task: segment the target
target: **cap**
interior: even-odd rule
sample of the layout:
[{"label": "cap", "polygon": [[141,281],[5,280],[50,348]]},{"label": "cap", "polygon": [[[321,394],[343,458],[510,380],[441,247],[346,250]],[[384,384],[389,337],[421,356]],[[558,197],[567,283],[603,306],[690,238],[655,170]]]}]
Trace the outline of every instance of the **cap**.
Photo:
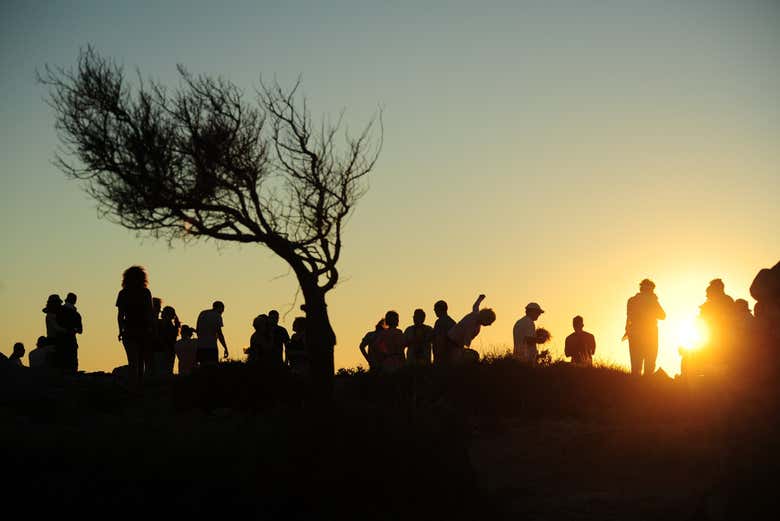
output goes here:
[{"label": "cap", "polygon": [[531,302],[530,303],[526,305],[525,309],[528,310],[535,310],[541,312],[539,313],[544,313],[544,311],[537,302]]}]

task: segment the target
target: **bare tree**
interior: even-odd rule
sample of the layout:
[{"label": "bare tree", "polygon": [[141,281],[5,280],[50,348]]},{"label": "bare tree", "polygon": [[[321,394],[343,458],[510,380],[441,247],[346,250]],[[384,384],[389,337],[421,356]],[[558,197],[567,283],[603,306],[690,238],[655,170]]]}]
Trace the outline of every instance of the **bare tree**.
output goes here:
[{"label": "bare tree", "polygon": [[139,74],[135,86],[125,78],[124,68],[89,48],[80,53],[75,68],[47,67],[37,77],[49,90],[49,103],[54,110],[58,134],[63,148],[56,156],[56,164],[68,177],[82,181],[106,218],[135,231],[168,239],[211,238],[219,240],[263,244],[289,264],[296,276],[305,302],[308,338],[313,358],[313,371],[326,384],[333,376],[333,350],[336,340],[328,315],[325,296],[339,281],[337,266],[341,253],[343,226],[355,203],[366,191],[365,177],[373,169],[382,145],[381,112],[354,137],[344,130],[344,143],[337,144],[343,126],[341,115],[336,122],[313,123],[305,98],[298,95],[299,82],[286,91],[277,84],[260,83],[254,104],[246,102],[241,90],[227,79],[193,75],[179,65],[180,86],[170,91],[157,81],[146,81]]}]

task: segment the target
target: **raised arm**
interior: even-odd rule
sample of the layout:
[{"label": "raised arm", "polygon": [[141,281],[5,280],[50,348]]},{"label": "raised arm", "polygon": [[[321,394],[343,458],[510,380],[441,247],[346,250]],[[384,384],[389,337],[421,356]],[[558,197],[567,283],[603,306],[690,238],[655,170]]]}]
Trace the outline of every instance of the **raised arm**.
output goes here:
[{"label": "raised arm", "polygon": [[473,305],[472,310],[474,312],[478,312],[481,302],[485,299],[485,295],[484,294],[480,294],[477,299]]}]

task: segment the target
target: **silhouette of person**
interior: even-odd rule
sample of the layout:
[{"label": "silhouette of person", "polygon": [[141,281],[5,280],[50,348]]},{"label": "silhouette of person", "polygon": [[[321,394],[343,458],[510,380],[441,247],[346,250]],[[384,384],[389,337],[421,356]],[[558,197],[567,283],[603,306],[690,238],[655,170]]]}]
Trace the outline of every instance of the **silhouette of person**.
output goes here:
[{"label": "silhouette of person", "polygon": [[155,374],[161,376],[169,376],[173,374],[173,368],[175,361],[175,345],[179,335],[180,321],[174,308],[170,306],[165,306],[161,311],[160,316],[157,320],[157,349],[154,362],[155,370]]},{"label": "silhouette of person", "polygon": [[525,315],[518,320],[513,327],[513,356],[523,362],[535,365],[538,357],[536,329],[535,322],[544,311],[537,302],[529,302],[525,308]]},{"label": "silhouette of person", "polygon": [[448,314],[448,304],[443,300],[439,300],[434,305],[434,312],[437,319],[434,324],[433,331],[433,352],[435,365],[446,365],[449,361],[449,355],[453,348],[452,343],[448,336],[448,332],[457,324]]},{"label": "silhouette of person", "polygon": [[218,340],[222,345],[224,350],[223,357],[228,359],[228,348],[222,331],[223,325],[222,315],[225,309],[224,303],[220,301],[215,301],[210,309],[201,311],[197,319],[196,330],[198,337],[198,343],[197,360],[200,366],[214,366],[218,364]]},{"label": "silhouette of person", "polygon": [[83,334],[83,329],[82,318],[76,307],[77,297],[75,293],[71,292],[67,294],[64,304],[60,308],[57,315],[57,321],[66,330],[62,335],[61,353],[60,360],[63,371],[68,374],[76,374],[78,371],[78,344],[76,334]]},{"label": "silhouette of person", "polygon": [[725,293],[725,287],[723,282],[720,278],[711,280],[706,290],[706,300],[700,307],[699,317],[707,326],[709,333],[709,347],[713,361],[721,360],[731,345],[734,325],[735,307],[733,299]]},{"label": "silhouette of person", "polygon": [[12,354],[8,358],[8,362],[12,365],[18,367],[24,367],[23,361],[23,357],[25,353],[25,349],[24,344],[20,342],[16,342],[13,346]]},{"label": "silhouette of person", "polygon": [[570,357],[573,364],[589,367],[592,367],[592,358],[595,353],[596,346],[595,337],[590,333],[584,331],[584,320],[580,315],[574,317],[572,323],[574,332],[568,336],[565,341],[565,356]]},{"label": "silhouette of person", "polygon": [[404,333],[404,342],[407,347],[407,363],[410,365],[431,365],[431,360],[432,344],[434,336],[433,327],[424,324],[426,315],[423,309],[416,309],[413,314],[413,325],[407,327]]},{"label": "silhouette of person", "polygon": [[308,356],[306,344],[306,321],[305,317],[299,316],[294,319],[292,325],[293,334],[287,344],[286,351],[286,360],[293,374],[302,375],[308,374]]},{"label": "silhouette of person", "polygon": [[261,364],[265,367],[269,367],[273,365],[273,332],[268,315],[260,314],[253,321],[254,332],[250,338],[250,346],[244,351],[247,355],[247,362],[251,364]]},{"label": "silhouette of person", "polygon": [[642,374],[647,375],[654,375],[658,349],[658,330],[657,321],[666,319],[666,315],[654,291],[655,285],[650,279],[645,279],[640,282],[640,291],[627,300],[627,318],[623,340],[628,340],[632,375],[638,376]]},{"label": "silhouette of person", "polygon": [[457,363],[468,361],[478,361],[479,357],[478,353],[470,348],[472,342],[479,334],[483,326],[489,326],[495,321],[496,317],[495,312],[490,308],[486,308],[480,309],[480,304],[485,298],[485,294],[480,294],[472,306],[472,311],[466,315],[454,326],[448,332],[448,338],[452,341],[451,346],[455,349],[449,355],[452,362]]},{"label": "silhouette of person", "polygon": [[272,342],[272,353],[271,353],[273,365],[281,367],[284,364],[283,359],[283,351],[288,344],[290,339],[287,329],[278,324],[279,320],[279,312],[276,310],[272,310],[268,313]]},{"label": "silhouette of person", "polygon": [[377,352],[376,340],[381,331],[382,331],[386,328],[385,319],[381,318],[377,323],[374,330],[367,332],[364,336],[359,346],[361,353],[364,357],[369,365],[369,370],[375,370],[379,368],[379,356]]},{"label": "silhouette of person", "polygon": [[62,300],[57,294],[53,294],[48,297],[45,307],[41,310],[45,313],[45,320],[47,341],[54,346],[53,355],[51,358],[53,368],[63,370],[66,347],[66,336],[68,332],[61,322],[61,316]]},{"label": "silhouette of person", "polygon": [[178,374],[187,376],[192,373],[196,365],[197,358],[197,339],[193,338],[194,329],[187,325],[181,326],[181,338],[175,344],[174,348],[176,356],[178,360]]},{"label": "silhouette of person", "polygon": [[381,370],[387,372],[393,372],[402,367],[404,363],[404,336],[402,331],[398,328],[399,322],[399,314],[395,311],[391,310],[386,313],[385,320],[386,328],[378,332],[375,342],[376,359]]},{"label": "silhouette of person", "polygon": [[116,306],[118,310],[117,320],[119,331],[118,338],[124,346],[127,358],[131,387],[139,387],[143,381],[144,376],[151,366],[152,346],[155,339],[155,331],[154,315],[151,292],[148,288],[148,278],[145,269],[140,266],[132,266],[124,271],[122,281],[122,288],[117,295]]},{"label": "silhouette of person", "polygon": [[53,361],[55,346],[48,340],[46,336],[39,336],[36,342],[36,348],[30,351],[28,356],[30,368],[39,369],[51,369],[55,366]]}]

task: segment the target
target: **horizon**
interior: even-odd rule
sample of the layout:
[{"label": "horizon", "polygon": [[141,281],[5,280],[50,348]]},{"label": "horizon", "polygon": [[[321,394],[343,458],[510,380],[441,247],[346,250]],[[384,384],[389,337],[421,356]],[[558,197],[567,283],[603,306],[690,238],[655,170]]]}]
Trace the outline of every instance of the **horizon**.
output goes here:
[{"label": "horizon", "polygon": [[659,366],[672,376],[679,372],[678,346],[685,343],[710,279],[723,278],[728,295],[756,304],[747,290],[759,269],[773,266],[780,257],[778,226],[780,93],[780,5],[758,1],[687,6],[556,3],[549,5],[374,7],[343,1],[327,7],[235,5],[225,10],[205,4],[183,11],[182,4],[109,6],[96,2],[44,6],[7,3],[0,10],[0,51],[3,64],[0,137],[0,218],[4,246],[0,283],[0,352],[9,353],[14,342],[23,341],[29,353],[45,330],[42,309],[49,294],[75,292],[85,324],[79,351],[80,370],[108,371],[127,362],[117,334],[115,301],[122,271],[134,263],[147,267],[151,292],[176,309],[183,324],[194,325],[197,313],[216,300],[225,301],[225,334],[232,358],[243,358],[254,316],[277,308],[288,331],[303,299],[294,304],[297,282],[285,265],[264,247],[204,241],[188,244],[143,238],[96,215],[94,201],[51,164],[59,145],[44,88],[35,82],[35,71],[47,65],[72,67],[81,48],[92,43],[98,52],[174,88],[178,62],[195,73],[228,77],[250,94],[260,75],[291,85],[300,74],[315,120],[346,108],[346,123],[357,129],[382,107],[384,116],[384,149],[346,228],[340,282],[327,297],[336,339],[336,368],[366,365],[356,346],[387,309],[399,311],[403,330],[418,306],[434,324],[433,302],[447,300],[452,318],[461,319],[480,292],[499,317],[479,334],[474,346],[482,355],[512,347],[511,327],[531,300],[547,311],[536,323],[552,332],[551,355],[560,356],[574,316],[581,314],[597,342],[595,361],[628,367],[628,343],[622,341],[626,302],[643,278],[651,278],[668,319],[659,323]]}]

